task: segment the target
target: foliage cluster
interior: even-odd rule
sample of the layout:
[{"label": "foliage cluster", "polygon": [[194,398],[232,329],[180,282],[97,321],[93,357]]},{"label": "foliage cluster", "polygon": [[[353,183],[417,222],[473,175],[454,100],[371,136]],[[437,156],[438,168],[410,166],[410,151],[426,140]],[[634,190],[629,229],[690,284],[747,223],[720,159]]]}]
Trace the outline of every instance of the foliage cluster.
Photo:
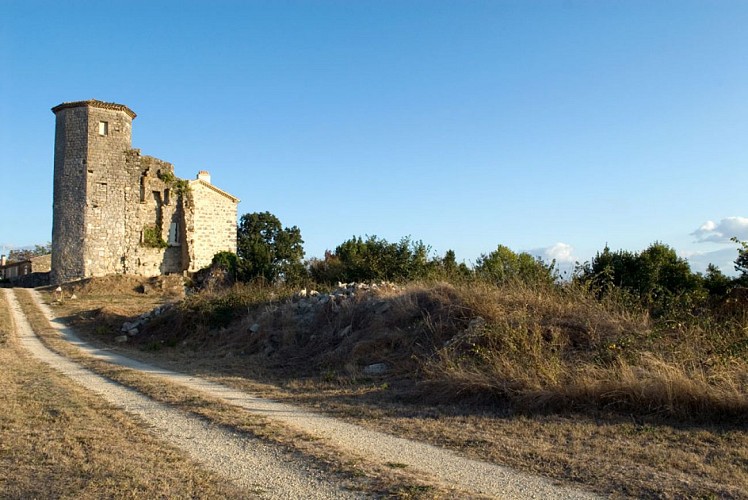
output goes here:
[{"label": "foliage cluster", "polygon": [[[235,261],[229,256],[220,256],[221,267],[231,272],[237,280],[246,282],[260,278],[269,283],[334,285],[339,282],[390,281],[403,282],[425,279],[438,279],[453,282],[471,281],[501,285],[512,282],[545,285],[558,283],[560,279],[555,261],[548,263],[526,252],[515,252],[503,245],[479,257],[472,268],[457,262],[454,250],[448,250],[443,256],[433,255],[430,246],[406,236],[394,243],[375,236],[354,236],[340,244],[321,259],[314,258],[304,262],[303,240],[298,226],[284,227],[275,215],[265,212],[242,215],[238,229],[238,251]],[[656,242],[641,252],[613,251],[607,246],[590,261],[576,266],[573,282],[586,287],[600,299],[613,294],[633,305],[644,307],[657,318],[676,312],[687,313],[711,307],[726,300],[734,289],[748,285],[748,243],[740,243],[735,268],[743,273],[739,278],[729,278],[711,264],[704,275],[692,272],[687,261],[677,255],[674,249],[660,242]]]},{"label": "foliage cluster", "polygon": [[525,252],[516,253],[504,245],[499,245],[497,249],[487,255],[483,254],[479,257],[474,270],[475,276],[480,280],[499,285],[515,281],[526,283],[551,284],[558,278],[555,268],[555,261],[548,265],[540,259]]},{"label": "foliage cluster", "polygon": [[189,182],[187,180],[181,179],[175,176],[172,172],[159,170],[157,173],[158,178],[170,187],[179,196],[185,196],[190,190]]},{"label": "foliage cluster", "polygon": [[50,254],[51,252],[51,243],[49,242],[43,245],[35,245],[33,249],[18,249],[10,250],[8,257],[8,262],[19,262],[28,260],[34,257]]},{"label": "foliage cluster", "polygon": [[[746,283],[746,274],[733,278],[727,277],[715,266],[710,264],[705,274],[692,272],[687,261],[677,255],[674,249],[660,242],[655,242],[640,253],[622,250],[611,251],[607,246],[589,262],[578,265],[575,271],[574,282],[586,286],[600,298],[615,294],[632,304],[643,306],[655,317],[701,313],[724,304],[734,290],[744,287]],[[735,270],[741,270],[739,264],[743,258],[748,263],[744,246],[738,253]]]},{"label": "foliage cluster", "polygon": [[269,212],[245,214],[241,217],[238,226],[236,276],[241,281],[250,281],[258,278],[263,279],[268,283],[282,282],[291,284],[303,282],[306,278],[306,270],[302,261],[304,256],[303,241],[298,227],[284,228],[278,218]]},{"label": "foliage cluster", "polygon": [[146,225],[143,229],[143,240],[142,245],[146,247],[153,248],[167,248],[168,244],[163,238],[160,231],[156,226],[152,225]]},{"label": "foliage cluster", "polygon": [[369,235],[365,239],[355,236],[336,247],[334,252],[327,251],[323,260],[315,259],[311,260],[308,265],[310,277],[314,282],[332,285],[338,282],[392,281],[403,282],[428,278],[433,279],[439,278],[456,280],[470,276],[471,272],[464,263],[457,263],[454,251],[448,250],[443,257],[430,257],[431,249],[421,241],[414,241],[406,236],[396,243],[391,243],[384,239]]}]

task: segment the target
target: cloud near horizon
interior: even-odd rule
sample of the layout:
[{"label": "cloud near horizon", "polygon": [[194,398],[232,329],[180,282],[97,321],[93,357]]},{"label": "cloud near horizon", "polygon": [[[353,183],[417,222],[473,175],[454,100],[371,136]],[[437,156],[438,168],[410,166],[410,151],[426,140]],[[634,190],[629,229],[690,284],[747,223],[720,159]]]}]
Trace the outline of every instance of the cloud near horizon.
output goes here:
[{"label": "cloud near horizon", "polygon": [[741,240],[748,240],[748,217],[733,216],[725,218],[717,223],[713,221],[709,220],[704,223],[695,231],[690,234],[695,237],[697,242],[730,243],[731,237],[736,237]]},{"label": "cloud near horizon", "polygon": [[738,272],[734,268],[734,262],[738,255],[736,248],[725,248],[723,249],[707,252],[691,252],[683,253],[681,256],[687,259],[693,272],[706,272],[708,264],[713,264],[719,268],[722,272],[730,276],[737,276]]},{"label": "cloud near horizon", "polygon": [[573,255],[574,249],[570,244],[559,242],[551,246],[542,248],[533,249],[527,252],[548,261],[554,260],[560,264],[571,264],[576,261],[576,257]]}]

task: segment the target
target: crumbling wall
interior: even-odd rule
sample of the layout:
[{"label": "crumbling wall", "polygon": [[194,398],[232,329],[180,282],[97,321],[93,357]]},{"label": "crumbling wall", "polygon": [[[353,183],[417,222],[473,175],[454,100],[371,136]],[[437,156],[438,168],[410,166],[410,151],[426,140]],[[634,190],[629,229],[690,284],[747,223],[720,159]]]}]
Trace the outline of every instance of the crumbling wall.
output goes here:
[{"label": "crumbling wall", "polygon": [[[126,152],[125,159],[129,176],[129,189],[126,196],[127,208],[124,213],[125,247],[122,255],[123,267],[121,272],[132,274],[147,276],[181,272],[183,268],[182,264],[181,245],[178,235],[183,224],[181,214],[181,200],[171,180],[175,179],[173,165],[162,160],[149,156],[141,155],[139,149]],[[163,242],[165,247],[157,246]]]}]

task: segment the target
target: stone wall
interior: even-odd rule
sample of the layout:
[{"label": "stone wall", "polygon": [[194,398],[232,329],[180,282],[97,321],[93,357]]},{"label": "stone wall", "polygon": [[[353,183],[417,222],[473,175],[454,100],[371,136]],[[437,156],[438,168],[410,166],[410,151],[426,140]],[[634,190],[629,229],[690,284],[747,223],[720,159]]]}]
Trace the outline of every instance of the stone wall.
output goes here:
[{"label": "stone wall", "polygon": [[86,167],[88,139],[88,107],[69,108],[56,114],[56,123],[53,190],[53,214],[52,245],[55,250],[52,259],[52,282],[61,282],[85,276],[84,253],[87,184]]},{"label": "stone wall", "polygon": [[[181,240],[170,238],[170,234],[183,226],[182,217],[182,201],[172,184],[162,179],[175,179],[173,165],[162,160],[149,156],[141,155],[139,150],[131,150],[126,155],[126,167],[130,175],[124,223],[125,229],[125,246],[122,253],[125,273],[148,276],[181,272],[184,267],[182,263]],[[170,245],[165,248],[148,247],[144,233],[151,229],[165,242]]]},{"label": "stone wall", "polygon": [[210,265],[215,254],[222,251],[236,252],[237,222],[237,209],[239,200],[213,186],[204,180],[192,180],[190,186],[192,200],[191,215],[191,223],[187,232],[189,251],[189,271],[194,272]]},{"label": "stone wall", "polygon": [[[104,275],[123,271],[122,257],[127,245],[127,235],[122,216],[129,211],[130,204],[126,194],[132,183],[132,176],[126,167],[125,154],[131,147],[131,118],[125,111],[88,107],[88,141],[86,171],[87,194],[85,240],[85,277]],[[99,129],[104,122],[106,130]]]}]

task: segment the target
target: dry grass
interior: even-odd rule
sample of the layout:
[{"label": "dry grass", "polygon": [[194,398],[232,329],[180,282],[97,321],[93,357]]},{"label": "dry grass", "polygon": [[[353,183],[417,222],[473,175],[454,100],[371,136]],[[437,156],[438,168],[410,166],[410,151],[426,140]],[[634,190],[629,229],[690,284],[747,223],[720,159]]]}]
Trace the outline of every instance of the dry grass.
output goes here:
[{"label": "dry grass", "polygon": [[215,476],[202,470],[181,453],[159,441],[123,412],[112,407],[101,399],[88,393],[45,365],[29,357],[17,344],[12,334],[12,323],[3,295],[0,300],[0,398],[2,413],[0,421],[0,490],[4,498],[145,498],[168,497],[179,498],[210,497],[242,498],[241,493]]},{"label": "dry grass", "polygon": [[529,411],[568,409],[617,410],[623,413],[643,416],[655,414],[674,419],[722,422],[728,421],[741,422],[748,411],[748,363],[744,353],[725,350],[721,344],[742,345],[748,338],[744,325],[711,325],[712,331],[701,328],[699,322],[668,324],[651,324],[647,315],[599,303],[580,290],[536,289],[517,285],[501,289],[474,285],[460,291],[462,303],[474,316],[484,320],[477,326],[458,333],[423,365],[427,381],[446,398],[468,395],[491,396],[509,400],[518,410]]},{"label": "dry grass", "polygon": [[124,385],[135,389],[153,399],[235,430],[283,447],[289,455],[302,456],[311,466],[320,468],[346,485],[347,489],[396,498],[452,498],[456,492],[447,485],[440,485],[427,482],[408,471],[396,470],[372,462],[320,441],[314,436],[285,428],[267,419],[156,377],[94,359],[61,339],[36,307],[27,291],[23,290],[17,294],[19,302],[35,331],[48,347],[72,359],[95,372]]},{"label": "dry grass", "polygon": [[[326,306],[303,314],[286,294],[238,288],[206,297],[210,305],[205,308],[201,296],[193,296],[169,317],[159,319],[136,347],[141,349],[170,338],[159,351],[130,351],[134,355],[259,392],[277,399],[300,402],[368,426],[457,449],[463,453],[571,482],[581,482],[607,494],[652,498],[705,497],[748,498],[748,435],[746,427],[746,322],[737,315],[717,320],[706,317],[659,323],[617,302],[601,304],[578,290],[536,289],[518,286],[500,289],[473,283],[469,286],[442,284],[412,285],[403,290],[353,299],[335,312]],[[392,370],[384,377],[363,376],[363,365],[385,361]],[[261,326],[257,334],[247,331],[254,323]]]}]

